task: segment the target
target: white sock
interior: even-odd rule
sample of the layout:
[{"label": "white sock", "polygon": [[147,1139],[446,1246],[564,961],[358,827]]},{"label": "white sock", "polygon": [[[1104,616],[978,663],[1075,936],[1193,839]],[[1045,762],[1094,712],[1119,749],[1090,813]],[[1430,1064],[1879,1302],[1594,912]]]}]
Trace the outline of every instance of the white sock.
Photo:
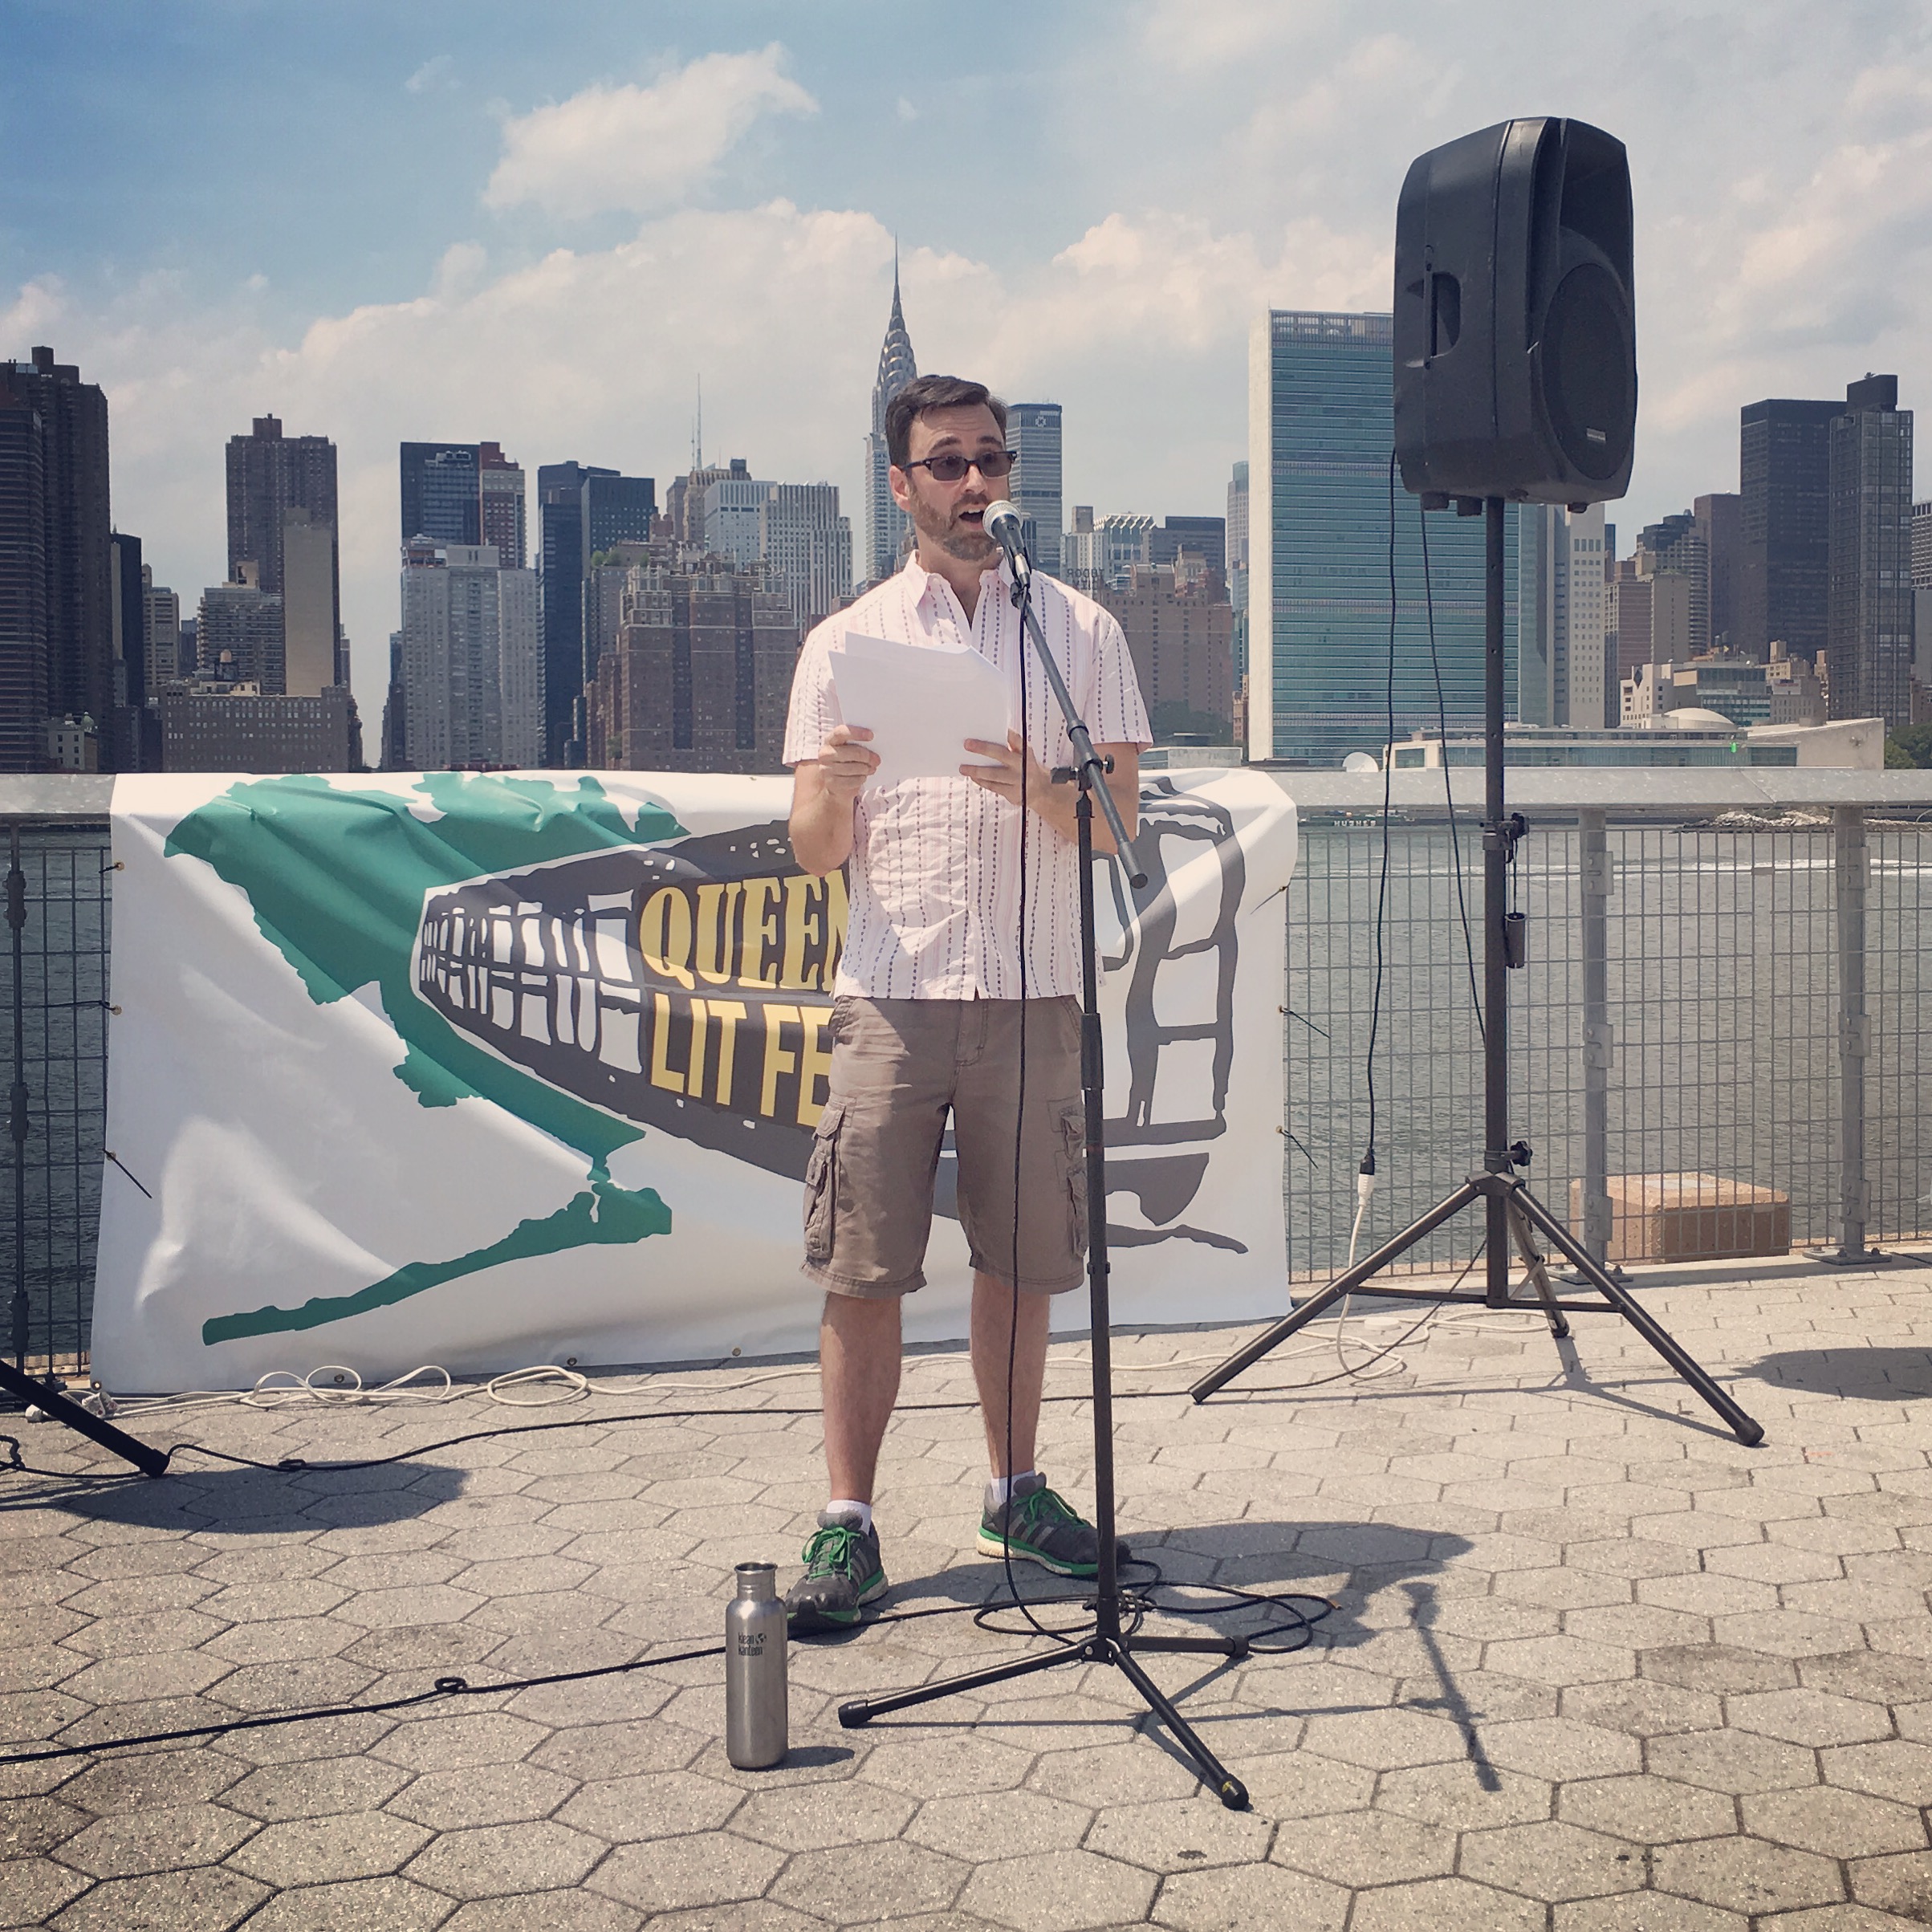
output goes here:
[{"label": "white sock", "polygon": [[829,1515],[856,1512],[861,1517],[860,1529],[863,1533],[870,1533],[873,1526],[872,1507],[870,1503],[848,1499],[839,1499],[828,1501],[824,1511]]},{"label": "white sock", "polygon": [[1035,1474],[1034,1470],[1018,1471],[1006,1478],[993,1477],[989,1481],[989,1490],[993,1507],[1004,1507],[1010,1500],[1015,1483]]}]

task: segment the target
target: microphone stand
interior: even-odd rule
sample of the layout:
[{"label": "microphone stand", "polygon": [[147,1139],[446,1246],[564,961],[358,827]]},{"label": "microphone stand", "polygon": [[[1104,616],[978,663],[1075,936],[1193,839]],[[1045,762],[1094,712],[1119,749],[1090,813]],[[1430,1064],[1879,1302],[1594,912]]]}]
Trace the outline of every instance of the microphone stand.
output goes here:
[{"label": "microphone stand", "polygon": [[1147,883],[1104,779],[1112,765],[1097,755],[1031,607],[1031,563],[1023,545],[1002,535],[1013,569],[1012,597],[1066,722],[1077,763],[1052,772],[1053,783],[1076,783],[1082,981],[1081,1074],[1084,1110],[1096,1530],[1099,1542],[1093,1629],[1086,1637],[1053,1650],[887,1696],[851,1700],[838,1707],[840,1726],[854,1729],[889,1713],[1071,1664],[1106,1664],[1121,1671],[1227,1808],[1247,1808],[1247,1790],[1216,1758],[1137,1661],[1136,1653],[1180,1653],[1239,1659],[1250,1653],[1246,1637],[1187,1637],[1141,1634],[1138,1624],[1150,1606],[1121,1589],[1119,1576],[1113,1452],[1101,1027],[1097,1003],[1097,949],[1092,875],[1092,800],[1097,795],[1119,856],[1134,888]]}]

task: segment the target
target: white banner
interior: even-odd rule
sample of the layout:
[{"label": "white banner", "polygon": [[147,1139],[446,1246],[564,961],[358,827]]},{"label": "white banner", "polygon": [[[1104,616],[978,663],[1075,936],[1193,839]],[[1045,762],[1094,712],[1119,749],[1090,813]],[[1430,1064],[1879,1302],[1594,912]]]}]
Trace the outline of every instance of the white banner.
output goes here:
[{"label": "white banner", "polygon": [[[373,1381],[429,1362],[470,1373],[572,1360],[588,1366],[803,1351],[814,1347],[820,1298],[801,1276],[801,1178],[825,1089],[832,975],[845,926],[844,881],[800,872],[786,840],[788,778],[548,773],[121,778],[116,784],[108,1141],[92,1343],[96,1373],[116,1391],[246,1386],[264,1373],[340,1363]],[[1293,807],[1265,776],[1225,770],[1148,775],[1141,807],[1150,883],[1132,900],[1112,860],[1096,862],[1103,955],[1112,1311],[1122,1324],[1269,1316],[1286,1310],[1281,1188],[1283,905],[1297,845]],[[970,1279],[945,1157],[925,1287],[905,1311],[911,1340],[963,1336]],[[1057,1299],[1057,1327],[1087,1325],[1084,1292]]]}]

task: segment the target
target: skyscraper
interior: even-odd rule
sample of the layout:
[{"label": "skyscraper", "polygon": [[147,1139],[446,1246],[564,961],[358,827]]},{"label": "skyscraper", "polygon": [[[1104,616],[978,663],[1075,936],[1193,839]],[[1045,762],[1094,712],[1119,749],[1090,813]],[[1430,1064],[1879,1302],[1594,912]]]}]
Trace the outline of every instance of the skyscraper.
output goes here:
[{"label": "skyscraper", "polygon": [[1556,506],[1527,506],[1518,512],[1518,716],[1527,723],[1593,729],[1614,722],[1614,665],[1606,661],[1607,600],[1604,563],[1605,536],[1601,505],[1576,512]]},{"label": "skyscraper", "polygon": [[403,441],[400,446],[401,538],[405,544],[420,535],[435,543],[475,547],[481,543],[481,445]]},{"label": "skyscraper", "polygon": [[1007,441],[1019,456],[1007,493],[1021,513],[1031,555],[1037,567],[1056,577],[1061,571],[1064,514],[1062,486],[1062,406],[1055,403],[1018,403],[1009,405]]},{"label": "skyscraper", "polygon": [[483,546],[433,545],[418,541],[403,547],[401,658],[405,749],[408,768],[419,771],[540,764],[543,736],[541,645],[535,573],[500,568],[494,550]]},{"label": "skyscraper", "polygon": [[1913,722],[1910,687],[1914,645],[1911,555],[1912,412],[1898,409],[1896,375],[1869,375],[1849,385],[1845,407],[1831,421],[1828,432],[1829,578],[1828,638],[1831,714],[1835,718],[1882,717],[1893,734]]},{"label": "skyscraper", "polygon": [[1741,412],[1739,536],[1736,648],[1754,660],[1766,661],[1772,642],[1784,642],[1792,657],[1812,661],[1826,648],[1829,607],[1829,429],[1844,405],[1828,400],[1767,399],[1745,406]]},{"label": "skyscraper", "polygon": [[1234,462],[1226,494],[1226,571],[1230,602],[1234,612],[1232,641],[1234,687],[1238,692],[1247,669],[1247,617],[1249,586],[1249,467],[1244,458]]},{"label": "skyscraper", "polygon": [[525,474],[521,466],[506,457],[497,442],[484,442],[478,446],[479,523],[481,543],[497,550],[502,567],[520,570],[525,568],[528,556]]},{"label": "skyscraper", "polygon": [[339,673],[340,636],[336,616],[337,541],[333,525],[304,508],[291,506],[284,510],[280,533],[283,550],[281,589],[283,631],[282,695],[314,697],[344,681]]},{"label": "skyscraper", "polygon": [[144,619],[148,651],[148,686],[151,697],[164,684],[181,675],[181,612],[179,596],[172,588],[153,583],[152,566],[142,565]]},{"label": "skyscraper", "polygon": [[1649,661],[1682,664],[1711,649],[1710,557],[1702,527],[1691,511],[1677,512],[1640,531],[1634,557],[1637,575],[1652,580],[1680,580],[1682,588],[1653,592],[1653,642]]},{"label": "skyscraper", "polygon": [[750,476],[746,459],[732,458],[727,473],[706,482],[694,510],[687,510],[687,518],[698,533],[696,540],[706,552],[729,559],[735,567],[745,568],[760,561],[760,523],[766,501],[774,484]]},{"label": "skyscraper", "polygon": [[[1438,726],[1437,688],[1431,661],[1430,611],[1449,730],[1479,728],[1484,708],[1484,551],[1483,520],[1432,513],[1426,522],[1431,599],[1424,596],[1422,516],[1417,500],[1401,490],[1393,471],[1393,327],[1389,315],[1269,311],[1258,319],[1250,343],[1249,756],[1332,767],[1350,750],[1374,751],[1419,726]],[[1506,543],[1506,690],[1515,689],[1515,543]],[[1388,698],[1391,630],[1395,643],[1393,732]],[[1392,609],[1390,556],[1393,517],[1395,587]]]},{"label": "skyscraper", "polygon": [[[279,595],[283,588],[283,516],[291,507],[302,510],[334,534],[339,528],[336,447],[328,437],[317,435],[285,437],[279,417],[270,416],[254,419],[250,435],[231,437],[226,448],[226,499],[229,573],[245,559],[256,563],[260,588]],[[340,614],[332,605],[331,623]]]},{"label": "skyscraper", "polygon": [[100,386],[81,382],[76,365],[56,364],[51,348],[36,346],[26,363],[0,363],[0,771],[28,771],[43,768],[48,721],[89,717],[104,727],[115,700],[108,407]]},{"label": "skyscraper", "polygon": [[615,476],[613,470],[593,470],[572,461],[539,466],[538,474],[540,598],[545,685],[545,763],[562,765],[573,736],[573,718],[580,686],[583,650],[582,588],[584,567],[584,482],[588,475]]},{"label": "skyscraper", "polygon": [[785,596],[801,635],[852,596],[852,544],[850,520],[840,514],[837,486],[824,482],[805,485],[771,484],[759,508],[757,554],[766,567],[771,586]]},{"label": "skyscraper", "polygon": [[1735,649],[1739,641],[1738,598],[1741,555],[1740,495],[1731,493],[1701,495],[1694,500],[1694,515],[1705,546],[1708,576],[1708,622],[1710,647],[1714,649]]},{"label": "skyscraper", "polygon": [[641,565],[632,571],[616,649],[604,652],[587,699],[588,756],[599,767],[774,774],[780,770],[784,722],[799,642],[799,630],[783,596],[766,586],[762,573],[734,572],[722,559],[709,559],[694,571]]},{"label": "skyscraper", "polygon": [[866,565],[868,581],[877,583],[894,573],[900,566],[901,546],[911,524],[892,497],[889,478],[890,459],[885,428],[886,409],[892,399],[917,375],[916,361],[901,308],[897,254],[895,250],[893,302],[872,398],[872,429],[866,440],[868,500]]},{"label": "skyscraper", "polygon": [[628,477],[608,470],[592,469],[584,472],[583,512],[584,563],[620,542],[648,542],[657,510],[655,480],[649,477]]}]

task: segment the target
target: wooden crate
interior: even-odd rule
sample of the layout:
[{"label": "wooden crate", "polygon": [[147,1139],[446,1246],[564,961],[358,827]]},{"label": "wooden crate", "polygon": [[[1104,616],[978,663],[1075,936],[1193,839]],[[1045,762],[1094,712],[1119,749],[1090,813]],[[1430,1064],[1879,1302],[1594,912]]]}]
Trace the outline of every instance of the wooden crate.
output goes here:
[{"label": "wooden crate", "polygon": [[[1662,1174],[1610,1176],[1606,1185],[1612,1210],[1611,1236],[1606,1259],[1611,1262],[1649,1263],[1784,1255],[1790,1249],[1790,1197],[1781,1191],[1709,1173],[1682,1172]],[[1581,1182],[1572,1182],[1571,1226],[1581,1228],[1583,1209]]]}]

